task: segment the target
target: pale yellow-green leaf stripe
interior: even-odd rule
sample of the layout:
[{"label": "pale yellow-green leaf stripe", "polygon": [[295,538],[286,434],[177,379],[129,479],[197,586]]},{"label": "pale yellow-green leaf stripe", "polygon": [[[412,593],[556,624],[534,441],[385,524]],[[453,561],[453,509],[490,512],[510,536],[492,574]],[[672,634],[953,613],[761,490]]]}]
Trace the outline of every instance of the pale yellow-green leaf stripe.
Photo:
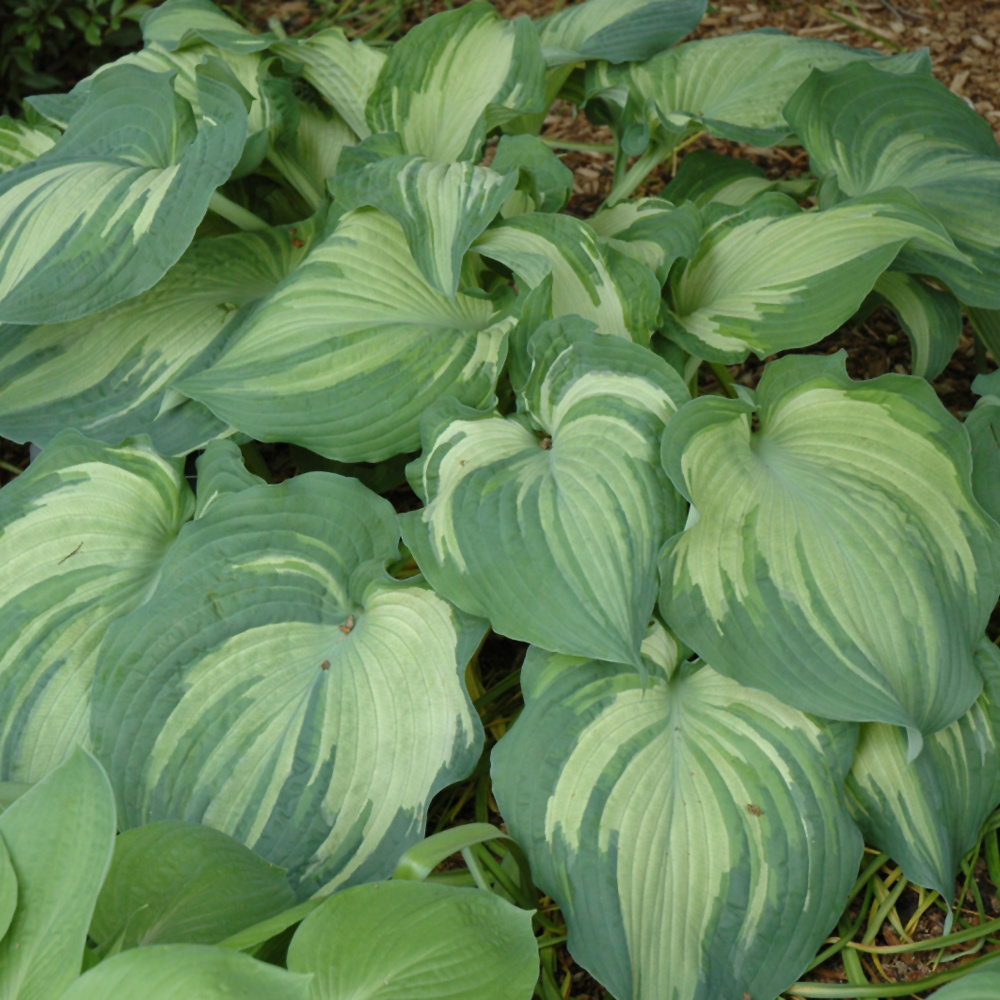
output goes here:
[{"label": "pale yellow-green leaf stripe", "polygon": [[156,47],[172,52],[202,38],[221,50],[242,53],[253,53],[266,48],[276,37],[271,33],[255,34],[231,18],[209,0],[166,0],[166,2],[146,12],[141,21],[142,34],[147,47]]},{"label": "pale yellow-green leaf stripe", "polygon": [[225,180],[241,156],[247,132],[247,118],[241,95],[204,72],[197,75],[202,121],[196,121],[192,107],[173,92],[170,77],[123,64],[95,77],[86,102],[53,148],[36,159],[0,176],[0,320],[11,323],[59,322],[80,317],[114,305],[151,287],[186,250],[217,186]]},{"label": "pale yellow-green leaf stripe", "polygon": [[42,445],[67,426],[110,444],[141,433],[149,434],[155,448],[164,455],[184,455],[231,430],[202,405],[181,397],[178,405],[168,396],[173,382],[209,363],[213,349],[221,345],[227,325],[238,318],[240,309],[271,291],[303,259],[316,235],[317,222],[197,241],[157,285],[144,294],[98,314],[62,324],[12,328],[0,343],[0,435]]},{"label": "pale yellow-green leaf stripe", "polygon": [[224,831],[287,871],[300,897],[391,874],[401,852],[422,836],[429,800],[438,789],[468,773],[479,756],[483,733],[462,681],[465,666],[481,640],[486,624],[460,614],[419,580],[391,581],[381,567],[398,552],[396,521],[392,506],[351,479],[313,472],[276,486],[252,486],[223,493],[180,533],[149,602],[116,628],[102,648],[94,689],[93,745],[107,766],[122,807],[123,828],[165,818],[201,822]]},{"label": "pale yellow-green leaf stripe", "polygon": [[47,126],[30,126],[26,123],[3,115],[0,119],[0,175],[22,164],[33,160],[43,153],[51,149],[59,135],[58,131]]},{"label": "pale yellow-green leaf stripe", "polygon": [[[844,807],[840,788],[854,749],[855,727],[812,719],[764,693],[745,688],[700,664],[675,666],[675,644],[647,642],[643,647],[650,675],[645,685],[631,668],[530,650],[523,669],[526,709],[492,754],[494,792],[510,831],[526,849],[537,884],[560,904],[567,918],[570,953],[620,1000],[700,1000],[711,997],[774,997],[802,972],[841,911],[862,853],[862,837]],[[525,780],[525,761],[530,761],[531,782]]]},{"label": "pale yellow-green leaf stripe", "polygon": [[983,308],[1000,309],[1000,151],[988,123],[934,77],[922,75],[903,79],[875,72],[870,66],[857,65],[831,73],[814,73],[788,103],[787,116],[809,151],[812,169],[849,197],[899,186],[911,192],[941,223],[971,261],[954,261],[926,252],[907,259],[906,270],[933,275],[946,282],[964,303]]},{"label": "pale yellow-green leaf stripe", "polygon": [[594,322],[600,332],[646,344],[657,321],[659,289],[655,276],[645,265],[620,255],[614,258],[603,252],[593,230],[583,222],[569,216],[544,213],[527,213],[504,221],[488,230],[472,246],[477,252],[510,268],[527,289],[537,287],[550,273],[552,277],[552,317],[575,314]]},{"label": "pale yellow-green leaf stripe", "polygon": [[[556,650],[640,665],[638,650],[655,600],[655,559],[664,540],[682,524],[683,507],[658,466],[658,445],[664,427],[687,394],[678,375],[640,346],[596,333],[570,335],[555,322],[537,332],[531,346],[535,368],[524,397],[531,423],[447,404],[429,414],[424,425],[424,454],[408,471],[411,482],[428,506],[402,518],[404,539],[436,591],[471,613],[488,617],[498,632]],[[542,602],[552,613],[536,614]]]},{"label": "pale yellow-green leaf stripe", "polygon": [[676,141],[685,131],[702,128],[721,136],[761,145],[772,145],[793,132],[782,113],[783,106],[815,67],[832,70],[846,63],[861,60],[874,61],[882,71],[906,74],[930,72],[929,61],[924,53],[910,53],[891,58],[825,40],[801,38],[778,32],[754,31],[688,42],[643,62],[617,67],[597,63],[587,80],[590,93],[605,91],[611,99],[625,101],[619,88],[626,88],[637,108],[646,109],[642,117],[657,139]]},{"label": "pale yellow-green leaf stripe", "polygon": [[522,112],[540,111],[544,102],[544,64],[536,33],[527,17],[506,22],[490,4],[476,0],[460,9],[440,13],[424,21],[394,45],[367,105],[367,122],[373,132],[399,132],[405,151],[443,162],[477,157],[488,128]]},{"label": "pale yellow-green leaf stripe", "polygon": [[985,636],[977,652],[977,663],[985,683],[984,691],[970,709],[956,721],[927,739],[923,750],[913,762],[907,762],[907,739],[902,729],[874,722],[861,727],[858,750],[847,781],[847,801],[869,844],[890,854],[912,883],[937,890],[950,903],[961,857],[975,846],[982,825],[1000,798],[1000,652]]},{"label": "pale yellow-green leaf stripe", "polygon": [[903,192],[861,198],[821,211],[779,216],[754,215],[751,205],[745,221],[739,219],[706,236],[699,254],[671,280],[672,313],[679,327],[670,330],[689,351],[713,360],[729,362],[743,360],[751,350],[761,358],[781,350],[810,345],[836,329],[856,311],[881,274],[905,244],[933,248],[941,253],[961,257],[940,225]]},{"label": "pale yellow-green leaf stripe", "polygon": [[76,745],[89,743],[90,691],[97,649],[110,623],[146,599],[166,551],[194,505],[178,464],[162,459],[146,445],[136,442],[111,449],[69,430],[49,444],[29,469],[0,493],[0,563],[4,568],[0,590],[0,606],[5,627],[0,635],[0,781],[36,781],[62,762]]},{"label": "pale yellow-green leaf stripe", "polygon": [[370,47],[359,39],[349,42],[340,28],[329,28],[304,40],[288,39],[273,43],[270,51],[303,67],[302,74],[304,79],[315,87],[361,139],[372,133],[365,116],[366,105],[387,57],[383,51]]},{"label": "pale yellow-green leaf stripe", "polygon": [[891,723],[909,729],[911,756],[921,740],[958,719],[978,696],[983,682],[972,658],[1000,590],[1000,528],[972,498],[969,438],[923,379],[892,374],[857,384],[846,376],[843,353],[831,358],[789,357],[770,365],[759,388],[759,432],[751,433],[751,403],[706,397],[688,404],[674,418],[664,444],[664,461],[671,479],[694,505],[687,529],[666,544],[661,563],[660,611],[682,639],[728,676],[768,691],[792,705],[830,718]]},{"label": "pale yellow-green leaf stripe", "polygon": [[706,0],[588,0],[588,2],[561,11],[540,24],[539,33],[548,66],[558,66],[590,59],[603,59],[615,63],[645,60],[670,47],[697,27],[706,10]]},{"label": "pale yellow-green leaf stripe", "polygon": [[398,223],[373,208],[347,213],[337,228],[246,320],[211,367],[179,383],[180,390],[204,403],[225,421],[261,440],[290,441],[342,461],[377,461],[418,447],[420,414],[437,398],[449,395],[476,407],[490,400],[506,354],[506,335],[514,319],[498,317],[491,301],[460,294],[452,300],[430,287],[417,267]]}]

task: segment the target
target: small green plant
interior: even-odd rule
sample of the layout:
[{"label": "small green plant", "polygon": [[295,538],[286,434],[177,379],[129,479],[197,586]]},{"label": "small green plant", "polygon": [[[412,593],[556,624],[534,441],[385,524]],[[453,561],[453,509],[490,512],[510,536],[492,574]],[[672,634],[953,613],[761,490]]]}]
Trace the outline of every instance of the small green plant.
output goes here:
[{"label": "small green plant", "polygon": [[[765,30],[683,43],[705,12],[705,0],[589,0],[542,21],[506,20],[481,1],[433,16],[386,50],[328,28],[303,41],[249,32],[204,0],[171,0],[142,19],[145,48],[98,70],[68,93],[30,98],[31,119],[0,121],[0,434],[43,446],[37,461],[0,493],[0,780],[41,789],[67,766],[105,769],[123,841],[164,822],[211,826],[284,870],[281,885],[312,913],[288,946],[288,969],[305,971],[319,915],[363,897],[421,895],[384,883],[424,834],[432,797],[477,769],[477,806],[488,797],[483,722],[468,685],[488,629],[532,645],[519,677],[525,710],[493,729],[492,790],[515,843],[488,857],[463,841],[477,904],[504,911],[525,935],[534,901],[524,865],[566,916],[569,951],[621,1000],[839,995],[796,981],[858,893],[872,903],[871,871],[859,878],[865,839],[908,879],[945,895],[1000,797],[1000,654],[984,633],[1000,592],[1000,396],[995,375],[976,383],[982,400],[964,422],[948,413],[930,385],[956,350],[964,312],[993,350],[1000,327],[1000,154],[988,125],[932,76],[926,51],[891,56]],[[794,354],[772,362],[754,389],[734,384],[725,365],[805,348],[878,305],[894,311],[912,344],[912,374],[852,381],[842,357]],[[557,96],[573,97],[614,131],[615,181],[604,206],[586,221],[564,212],[575,179],[538,131]],[[654,171],[705,133],[758,146],[802,142],[812,175],[776,182],[743,161],[692,152],[658,197],[634,197]],[[292,445],[305,474],[271,484],[246,467],[256,441]],[[93,995],[145,959],[110,953],[136,920],[97,935]],[[497,973],[493,995],[528,1000],[532,975]],[[282,951],[293,919],[240,943]],[[400,515],[385,496],[405,472],[417,502]],[[697,395],[703,364],[721,376],[725,395]],[[533,923],[545,950],[562,935],[543,911]],[[381,996],[325,986],[315,996]],[[559,996],[548,965],[538,995]]]}]

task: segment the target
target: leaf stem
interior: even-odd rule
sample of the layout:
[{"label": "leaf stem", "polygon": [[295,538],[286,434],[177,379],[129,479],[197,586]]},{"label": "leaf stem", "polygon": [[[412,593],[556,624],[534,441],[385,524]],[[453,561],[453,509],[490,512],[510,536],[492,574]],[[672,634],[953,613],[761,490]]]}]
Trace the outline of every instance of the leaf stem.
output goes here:
[{"label": "leaf stem", "polygon": [[211,196],[208,208],[243,231],[259,231],[270,228],[266,222],[252,212],[237,204],[216,190]]},{"label": "leaf stem", "polygon": [[541,141],[550,148],[597,153],[602,154],[615,152],[615,145],[610,143],[596,143],[566,140],[540,136]]}]

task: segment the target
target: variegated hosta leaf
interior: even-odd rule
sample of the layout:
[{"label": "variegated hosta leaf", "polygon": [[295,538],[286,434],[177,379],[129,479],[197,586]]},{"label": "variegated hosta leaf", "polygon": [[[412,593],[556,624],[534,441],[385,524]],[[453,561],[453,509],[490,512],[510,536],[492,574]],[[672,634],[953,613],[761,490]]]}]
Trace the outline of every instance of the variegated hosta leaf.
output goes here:
[{"label": "variegated hosta leaf", "polygon": [[987,308],[1000,308],[1000,151],[987,122],[932,76],[920,74],[903,78],[875,72],[870,66],[856,65],[831,73],[814,73],[788,103],[786,115],[807,148],[814,172],[833,182],[845,196],[856,196],[898,186],[909,190],[943,225],[971,262],[956,261],[925,253],[906,256],[906,270],[933,274],[946,282],[964,303]]},{"label": "variegated hosta leaf", "polygon": [[678,258],[691,258],[697,252],[702,231],[702,217],[693,204],[676,205],[659,198],[640,198],[621,202],[612,207],[601,210],[588,221],[591,227],[606,244],[646,265],[656,276],[661,285],[665,283],[671,267]]},{"label": "variegated hosta leaf", "polygon": [[178,389],[204,403],[225,421],[259,440],[293,442],[340,461],[376,461],[415,449],[419,444],[419,419],[424,410],[437,398],[450,395],[469,405],[480,406],[490,399],[505,357],[506,335],[514,319],[499,319],[491,301],[460,294],[452,300],[429,287],[410,254],[402,229],[393,219],[374,209],[361,209],[345,215],[335,231],[259,305],[233,335],[220,357],[209,368],[180,382]]},{"label": "variegated hosta leaf", "polygon": [[563,10],[540,23],[538,29],[547,65],[555,66],[587,60],[600,59],[615,63],[645,60],[668,48],[695,29],[705,13],[707,0],[588,0],[588,2]]},{"label": "variegated hosta leaf", "polygon": [[912,351],[912,373],[930,381],[938,377],[944,370],[959,344],[962,327],[961,307],[957,299],[949,292],[935,288],[914,276],[893,270],[886,270],[875,282],[873,293],[877,301],[887,304],[896,315],[901,327],[910,339]]},{"label": "variegated hosta leaf", "polygon": [[231,442],[221,440],[210,443],[196,461],[197,473],[197,492],[194,519],[200,519],[213,504],[226,494],[237,492],[250,486],[265,485],[263,480],[246,469],[240,449],[234,449]]},{"label": "variegated hosta leaf", "polygon": [[844,352],[832,357],[786,357],[767,368],[758,393],[759,432],[751,432],[752,403],[713,397],[695,399],[676,415],[664,445],[664,462],[671,479],[694,506],[686,531],[666,543],[661,564],[660,610],[680,637],[728,677],[768,691],[795,707],[831,718],[891,723],[909,729],[911,757],[920,748],[920,738],[941,730],[966,712],[983,687],[973,656],[1000,591],[1000,526],[986,515],[972,495],[968,437],[924,379],[890,374],[861,383],[847,378]]},{"label": "variegated hosta leaf", "polygon": [[173,91],[169,75],[152,73],[130,66],[119,66],[94,79],[86,105],[74,116],[65,134],[50,151],[0,177],[0,320],[11,323],[48,323],[70,320],[107,308],[150,288],[186,250],[217,186],[224,182],[241,156],[247,132],[247,117],[241,96],[232,87],[213,78],[208,67],[198,72],[201,121],[197,123],[190,105]]},{"label": "variegated hosta leaf", "polygon": [[185,455],[230,430],[203,405],[179,395],[171,388],[174,382],[206,365],[218,351],[240,308],[266,295],[301,261],[314,241],[320,220],[311,220],[296,226],[197,241],[150,291],[95,315],[61,324],[8,329],[0,344],[0,433],[10,439],[42,445],[67,426],[112,444],[140,433],[148,433],[156,450],[165,455]]},{"label": "variegated hosta leaf", "polygon": [[811,345],[835,330],[854,313],[901,248],[908,244],[960,256],[941,226],[904,191],[896,189],[842,203],[825,211],[773,215],[757,210],[780,196],[764,194],[707,231],[698,254],[671,278],[672,320],[667,332],[689,351],[714,361],[739,362],[752,351],[761,358],[781,350]]},{"label": "variegated hosta leaf", "polygon": [[703,149],[698,149],[686,154],[681,160],[676,174],[660,193],[661,197],[677,205],[689,200],[701,208],[713,202],[740,207],[762,192],[776,190],[780,182],[770,180],[763,169],[750,161],[722,155]]},{"label": "variegated hosta leaf", "polygon": [[994,372],[989,375],[978,375],[972,385],[973,391],[982,397],[964,422],[972,444],[973,465],[972,480],[973,490],[978,501],[993,518],[1000,521],[1000,376]]},{"label": "variegated hosta leaf", "polygon": [[328,899],[302,922],[288,947],[288,967],[291,971],[314,973],[313,1000],[481,1000],[531,1000],[538,977],[538,949],[532,929],[531,913],[515,906],[491,892],[429,883],[394,880],[355,886]]},{"label": "variegated hosta leaf", "polygon": [[381,567],[397,554],[398,529],[392,506],[354,481],[326,473],[310,473],[275,486],[250,486],[220,495],[198,520],[188,523],[171,549],[149,602],[110,631],[101,651],[94,687],[93,743],[115,786],[123,829],[166,818],[213,825],[285,869],[300,896],[389,875],[402,851],[421,837],[428,804],[435,791],[470,772],[480,752],[484,734],[461,679],[486,626],[457,612],[420,580],[393,581]]},{"label": "variegated hosta leaf", "polygon": [[930,995],[932,1000],[983,1000],[1000,994],[1000,965],[995,952],[985,959],[984,965],[962,974],[958,979],[947,984]]},{"label": "variegated hosta leaf", "polygon": [[501,174],[492,169],[467,162],[443,163],[408,154],[379,157],[377,153],[359,147],[345,155],[337,176],[330,182],[330,190],[341,207],[348,211],[364,206],[376,207],[396,220],[403,229],[411,253],[422,274],[433,288],[451,299],[458,290],[463,257],[473,242],[494,219],[518,182],[517,172]]},{"label": "variegated hosta leaf", "polygon": [[488,230],[473,246],[477,252],[504,265],[516,274],[523,291],[537,287],[550,274],[552,278],[550,318],[574,314],[594,322],[600,332],[647,344],[652,330],[658,323],[660,292],[655,275],[643,264],[611,248],[602,248],[593,230],[586,224],[571,216],[542,213],[527,213],[507,220]]},{"label": "variegated hosta leaf", "polygon": [[616,104],[633,106],[640,114],[640,123],[652,130],[654,141],[673,147],[685,132],[704,129],[715,135],[763,146],[776,144],[793,132],[782,113],[784,104],[814,68],[832,69],[857,60],[874,60],[881,70],[908,75],[930,72],[929,58],[922,52],[887,58],[871,50],[861,50],[829,41],[802,38],[767,29],[688,42],[643,62],[616,68],[602,62],[588,69],[588,97],[596,96]]},{"label": "variegated hosta leaf", "polygon": [[535,135],[501,135],[491,166],[499,174],[518,171],[517,191],[509,197],[502,210],[504,217],[535,211],[546,212],[559,212],[564,208],[572,192],[574,181],[574,174],[551,149]]},{"label": "variegated hosta leaf", "polygon": [[681,380],[667,364],[640,346],[592,332],[569,335],[555,321],[536,333],[530,348],[535,364],[523,398],[524,414],[509,418],[451,405],[441,406],[423,425],[423,456],[408,471],[412,485],[428,506],[402,517],[404,540],[435,589],[468,612],[488,617],[498,632],[555,650],[642,666],[638,651],[656,598],[656,558],[663,541],[683,523],[684,507],[659,468],[658,449],[664,426],[688,394]]},{"label": "variegated hosta leaf", "polygon": [[538,885],[558,902],[567,918],[570,952],[620,1000],[711,1000],[742,997],[773,998],[801,973],[840,915],[862,854],[862,839],[843,804],[841,789],[855,747],[855,726],[812,719],[765,693],[743,687],[701,664],[682,663],[670,635],[656,625],[642,647],[650,670],[646,685],[631,668],[530,650],[521,675],[527,708],[492,754],[493,789],[511,833],[526,849]]},{"label": "variegated hosta leaf", "polygon": [[523,113],[541,110],[545,99],[544,63],[537,36],[529,18],[505,21],[490,4],[475,0],[462,8],[439,13],[418,25],[393,46],[367,105],[367,121],[372,132],[399,132],[406,152],[443,162],[477,158],[487,131]]},{"label": "variegated hosta leaf", "polygon": [[75,431],[66,431],[46,447],[28,470],[0,491],[0,618],[5,623],[0,636],[0,781],[37,781],[67,758],[76,743],[88,745],[91,685],[97,649],[110,623],[145,600],[165,554],[183,522],[192,514],[193,502],[179,463],[163,460],[145,444],[132,441],[114,449],[88,440]]},{"label": "variegated hosta leaf", "polygon": [[59,136],[59,131],[48,126],[31,126],[24,122],[3,115],[0,119],[0,175],[32,160],[52,148]]},{"label": "variegated hosta leaf", "polygon": [[334,26],[303,40],[289,39],[273,43],[270,47],[271,51],[292,63],[302,65],[302,77],[325,98],[360,138],[366,138],[371,132],[365,116],[365,108],[387,57],[383,51],[368,46],[360,39],[349,42],[341,29]]},{"label": "variegated hosta leaf", "polygon": [[949,905],[952,899],[961,857],[975,846],[982,824],[1000,799],[1000,652],[985,636],[977,652],[977,663],[985,681],[984,692],[960,719],[927,739],[921,753],[911,762],[907,762],[907,739],[903,729],[875,722],[861,726],[858,750],[847,781],[847,802],[868,843],[888,853],[902,866],[904,875],[914,884],[937,890]]},{"label": "variegated hosta leaf", "polygon": [[202,39],[221,49],[245,53],[260,52],[276,40],[276,36],[270,33],[256,34],[239,24],[208,0],[168,0],[147,12],[140,23],[147,48],[152,46],[170,52]]}]

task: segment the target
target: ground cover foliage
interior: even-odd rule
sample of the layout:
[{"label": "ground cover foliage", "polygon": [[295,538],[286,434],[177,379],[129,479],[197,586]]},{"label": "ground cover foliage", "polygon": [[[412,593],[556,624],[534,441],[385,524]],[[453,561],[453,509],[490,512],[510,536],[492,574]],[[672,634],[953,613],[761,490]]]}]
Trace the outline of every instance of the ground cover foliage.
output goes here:
[{"label": "ground cover foliage", "polygon": [[[700,0],[590,0],[539,24],[475,3],[431,17],[390,48],[373,47],[331,28],[303,40],[250,32],[205,1],[171,0],[142,20],[146,47],[0,125],[0,435],[41,445],[39,458],[0,493],[0,674],[0,980],[4,996],[174,995],[557,998],[571,989],[553,960],[561,944],[616,997],[894,996],[939,986],[941,1000],[996,992],[993,957],[938,965],[918,988],[796,983],[809,967],[839,951],[853,985],[863,978],[859,955],[927,950],[912,934],[922,915],[939,914],[938,949],[979,950],[991,929],[968,854],[980,848],[996,881],[1000,656],[985,632],[1000,589],[1000,389],[994,376],[978,380],[979,403],[963,423],[947,412],[930,386],[957,347],[964,313],[994,354],[1000,337],[1000,154],[987,123],[932,77],[923,52],[893,56],[765,31],[683,43],[706,11]],[[726,363],[812,348],[843,323],[880,307],[895,313],[912,346],[912,373],[852,381],[842,357],[794,353],[771,363],[754,389],[732,383]],[[574,178],[537,131],[557,98],[581,104],[614,134],[615,184],[600,211],[584,221],[563,212]],[[656,168],[705,134],[761,146],[803,143],[811,172],[775,181],[744,161],[692,153],[658,198],[633,196]],[[489,629],[530,646],[519,672],[496,675]],[[271,483],[260,454],[278,446],[304,474]],[[981,927],[950,905],[962,867]],[[896,914],[900,944],[875,946],[873,929]],[[904,926],[896,906],[909,885],[922,886]],[[707,367],[725,391],[698,396],[698,373]]]}]

